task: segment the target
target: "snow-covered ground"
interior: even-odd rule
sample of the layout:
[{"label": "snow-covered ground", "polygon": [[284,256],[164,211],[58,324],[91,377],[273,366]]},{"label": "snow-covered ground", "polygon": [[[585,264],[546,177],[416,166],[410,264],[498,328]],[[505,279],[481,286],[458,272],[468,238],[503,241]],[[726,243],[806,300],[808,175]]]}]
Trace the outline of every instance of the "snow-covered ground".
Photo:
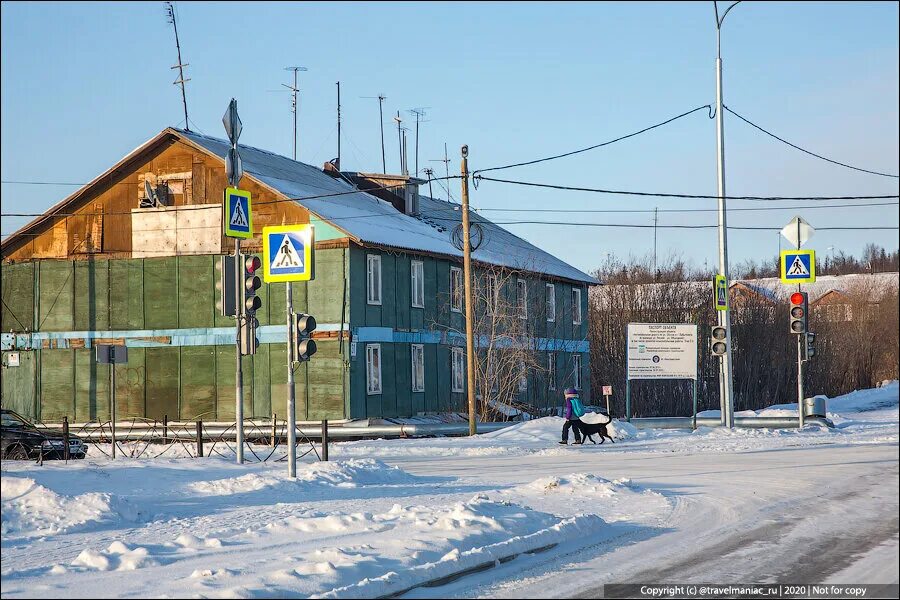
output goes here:
[{"label": "snow-covered ground", "polygon": [[[330,463],[302,463],[296,480],[287,479],[283,461],[237,465],[226,457],[107,460],[94,451],[85,462],[35,464],[4,461],[2,476],[2,596],[145,597],[268,597],[277,596],[374,597],[405,592],[406,597],[488,596],[597,597],[600,584],[614,582],[896,582],[898,561],[898,386],[897,382],[878,389],[861,391],[827,401],[836,429],[774,430],[636,430],[625,422],[609,426],[617,444],[559,446],[562,418],[543,418],[473,438],[357,441],[333,444]],[[415,587],[468,569],[475,572],[437,587]],[[792,406],[773,406],[758,413],[777,416]]]}]

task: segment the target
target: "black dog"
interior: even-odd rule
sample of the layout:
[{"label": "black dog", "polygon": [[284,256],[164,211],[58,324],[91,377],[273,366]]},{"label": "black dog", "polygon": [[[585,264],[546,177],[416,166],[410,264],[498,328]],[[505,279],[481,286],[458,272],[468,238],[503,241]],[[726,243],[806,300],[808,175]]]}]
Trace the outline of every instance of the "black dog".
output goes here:
[{"label": "black dog", "polygon": [[591,437],[595,434],[600,435],[600,444],[604,444],[604,438],[608,438],[611,442],[615,443],[614,439],[608,434],[607,425],[612,421],[612,417],[608,416],[608,421],[604,423],[589,423],[582,421],[578,421],[575,425],[581,433],[583,443],[584,440],[589,439],[594,444],[598,443]]}]

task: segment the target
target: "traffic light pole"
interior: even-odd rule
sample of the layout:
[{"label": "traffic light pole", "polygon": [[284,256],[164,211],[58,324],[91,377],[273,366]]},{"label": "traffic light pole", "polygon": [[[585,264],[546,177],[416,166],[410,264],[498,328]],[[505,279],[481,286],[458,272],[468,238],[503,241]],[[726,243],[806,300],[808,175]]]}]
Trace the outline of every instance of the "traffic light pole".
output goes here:
[{"label": "traffic light pole", "polygon": [[287,409],[287,418],[288,424],[287,437],[289,477],[296,478],[296,431],[295,408],[295,387],[293,366],[295,349],[294,337],[296,333],[293,317],[292,300],[292,284],[289,280],[286,284],[287,330],[288,335],[287,344],[288,348],[287,355],[287,386],[288,390]]},{"label": "traffic light pole", "polygon": [[[801,335],[797,335],[797,344],[798,352],[797,356],[798,380],[798,404],[799,428],[804,428],[804,355],[806,340],[806,332],[804,331]],[[797,249],[800,250],[801,245],[800,243],[801,223],[799,219],[797,221]],[[798,283],[797,291],[802,293],[802,285]],[[808,312],[805,316],[807,324],[809,321],[809,317]]]},{"label": "traffic light pole", "polygon": [[[235,415],[236,423],[236,458],[238,465],[243,463],[244,432],[243,427],[243,386],[241,340],[242,323],[245,317],[244,294],[242,282],[244,281],[243,272],[243,266],[240,253],[240,239],[235,237],[235,286],[236,346],[236,411]],[[236,182],[231,184],[236,186]]]}]

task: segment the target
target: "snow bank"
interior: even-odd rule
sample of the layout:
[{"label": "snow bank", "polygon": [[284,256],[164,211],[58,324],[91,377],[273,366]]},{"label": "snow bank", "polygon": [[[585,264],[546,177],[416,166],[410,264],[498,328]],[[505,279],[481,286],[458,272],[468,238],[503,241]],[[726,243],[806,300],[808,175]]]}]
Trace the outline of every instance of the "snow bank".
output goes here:
[{"label": "snow bank", "polygon": [[82,528],[86,525],[120,520],[139,521],[139,513],[129,505],[127,501],[109,493],[89,493],[78,495],[59,494],[37,483],[34,479],[25,477],[3,476],[0,482],[0,504],[2,508],[2,517],[0,525],[4,539],[42,537]]},{"label": "snow bank", "polygon": [[[524,422],[496,431],[484,434],[477,437],[497,441],[501,441],[511,446],[530,445],[539,444],[543,449],[560,440],[562,428],[565,423],[565,419],[561,417],[550,416]],[[613,419],[606,429],[615,440],[631,438],[637,433],[637,429],[629,423]],[[609,419],[604,415],[593,413],[588,413],[581,418],[586,422],[593,423],[604,423]]]},{"label": "snow bank", "polygon": [[204,495],[218,496],[245,493],[270,488],[299,491],[313,487],[327,487],[350,488],[361,486],[414,484],[420,479],[401,470],[374,459],[350,459],[345,461],[329,462],[321,462],[298,466],[296,479],[291,479],[283,472],[260,473],[254,472],[239,476],[209,481],[200,481],[187,485],[191,491]]}]

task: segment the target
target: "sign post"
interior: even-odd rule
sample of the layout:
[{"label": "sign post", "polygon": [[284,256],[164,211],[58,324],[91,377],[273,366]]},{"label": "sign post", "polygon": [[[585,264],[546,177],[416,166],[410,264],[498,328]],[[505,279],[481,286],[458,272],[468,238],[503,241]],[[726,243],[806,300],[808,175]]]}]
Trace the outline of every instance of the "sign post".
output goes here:
[{"label": "sign post", "polygon": [[[781,281],[788,285],[797,284],[797,291],[801,292],[801,283],[814,283],[816,279],[815,272],[815,250],[801,250],[801,246],[811,238],[816,230],[798,215],[781,230],[781,234],[797,248],[793,250],[786,250],[781,252]],[[806,335],[797,335],[798,398],[798,424],[801,429],[804,425],[804,361],[806,341]]]},{"label": "sign post", "polygon": [[96,359],[98,364],[109,364],[110,374],[110,404],[111,426],[112,452],[111,456],[113,460],[116,458],[116,414],[115,391],[115,363],[128,363],[127,347],[123,345],[111,345],[101,344],[96,346]]},{"label": "sign post", "polygon": [[[232,98],[223,118],[223,124],[231,145],[226,157],[226,173],[231,187],[225,189],[223,222],[225,236],[235,238],[235,282],[243,282],[243,264],[240,253],[240,239],[252,238],[252,217],[250,203],[250,193],[237,189],[243,174],[242,162],[237,147],[237,142],[242,130],[242,124],[237,111],[237,102]],[[244,432],[243,427],[243,390],[241,336],[242,327],[246,314],[242,289],[240,285],[235,285],[236,329],[235,351],[236,357],[236,460],[239,465],[243,463]]]},{"label": "sign post", "polygon": [[630,380],[635,379],[689,379],[693,381],[693,427],[696,428],[698,355],[697,346],[697,326],[692,324],[645,323],[629,323],[626,328],[627,334],[626,411],[626,420],[630,421],[632,416],[630,391]]},{"label": "sign post", "polygon": [[315,263],[314,248],[315,244],[314,227],[308,224],[264,227],[262,232],[263,240],[263,278],[266,283],[285,282],[286,292],[287,344],[287,387],[288,391],[287,408],[287,417],[288,425],[287,436],[289,477],[296,477],[296,423],[294,363],[297,359],[293,340],[295,333],[295,322],[292,301],[292,281],[311,281],[315,274]]},{"label": "sign post", "polygon": [[609,399],[612,394],[612,386],[603,385],[602,388],[602,393],[605,398],[606,406],[608,415],[611,416],[610,405],[610,399]]}]

